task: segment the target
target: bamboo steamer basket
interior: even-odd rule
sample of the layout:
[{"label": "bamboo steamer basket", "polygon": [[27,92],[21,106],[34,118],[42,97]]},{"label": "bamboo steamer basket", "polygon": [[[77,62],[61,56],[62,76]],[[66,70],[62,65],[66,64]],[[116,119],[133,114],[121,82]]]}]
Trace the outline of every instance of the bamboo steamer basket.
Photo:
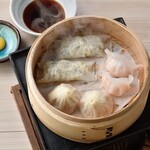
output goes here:
[{"label": "bamboo steamer basket", "polygon": [[[134,123],[138,119],[145,107],[148,95],[149,89],[150,80],[149,75],[149,60],[148,55],[141,43],[139,39],[126,27],[119,23],[113,20],[109,19],[105,17],[89,16],[80,16],[64,20],[54,25],[49,28],[39,36],[33,44],[31,48],[27,57],[26,64],[26,78],[28,90],[29,98],[32,107],[35,113],[44,125],[55,133],[63,137],[71,140],[80,142],[85,143],[90,143],[103,140],[117,135],[126,129]],[[142,76],[142,81],[139,93],[132,99],[130,103],[121,110],[114,114],[105,118],[87,119],[72,116],[64,113],[56,109],[47,102],[41,94],[38,89],[34,79],[34,72],[35,66],[39,58],[44,51],[50,48],[52,42],[61,36],[68,35],[74,33],[78,33],[86,34],[90,30],[89,34],[100,32],[108,34],[115,38],[119,42],[124,43],[128,47],[130,52],[136,57],[138,63],[143,64],[144,68],[144,72]]]}]

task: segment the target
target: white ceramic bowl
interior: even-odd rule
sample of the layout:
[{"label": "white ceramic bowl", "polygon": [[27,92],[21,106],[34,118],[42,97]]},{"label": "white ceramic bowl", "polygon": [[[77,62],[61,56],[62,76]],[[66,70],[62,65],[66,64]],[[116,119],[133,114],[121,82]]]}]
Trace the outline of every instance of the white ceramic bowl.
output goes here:
[{"label": "white ceramic bowl", "polygon": [[[10,4],[9,8],[10,14],[13,20],[17,26],[19,28],[27,33],[29,33],[29,34],[37,36],[41,34],[41,33],[34,32],[28,28],[25,24],[23,20],[23,13],[26,6],[31,2],[33,1],[31,0],[10,0]],[[57,0],[57,2],[59,2],[64,9],[65,13],[65,18],[67,18],[75,16],[76,12],[76,0]]]}]

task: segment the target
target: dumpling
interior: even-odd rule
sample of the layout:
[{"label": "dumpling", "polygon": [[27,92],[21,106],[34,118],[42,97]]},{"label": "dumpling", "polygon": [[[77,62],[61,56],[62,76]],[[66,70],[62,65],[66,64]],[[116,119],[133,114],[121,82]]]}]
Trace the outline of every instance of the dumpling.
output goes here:
[{"label": "dumpling", "polygon": [[118,78],[111,77],[111,76],[107,74],[103,74],[102,77],[102,88],[103,86],[105,90],[110,94],[114,96],[121,96],[126,93],[126,92],[130,90],[131,86],[131,82],[132,83],[134,78],[132,77],[134,76],[130,75],[129,76],[127,79],[126,77]]},{"label": "dumpling", "polygon": [[37,79],[37,82],[40,83],[60,82],[74,81],[77,80],[87,80],[85,79],[95,80],[96,78],[95,74],[94,76],[94,71],[93,71],[95,63],[93,61],[89,62],[83,61],[73,61],[65,60],[61,60],[59,61],[47,61],[38,71],[40,72],[41,70],[42,74],[41,77]]},{"label": "dumpling", "polygon": [[114,52],[110,52],[107,48],[105,51],[105,52],[107,55],[106,66],[106,70],[111,73],[111,75],[115,76],[116,77],[128,77],[128,75],[133,74],[131,75],[136,74],[137,74],[138,70],[141,69],[142,66],[140,65],[136,65],[135,61],[133,59],[129,54],[129,53]]},{"label": "dumpling", "polygon": [[104,50],[106,47],[109,48],[111,47],[110,36],[108,35],[88,35],[84,36],[72,36],[62,38],[64,39],[59,40],[58,39],[56,43],[55,41],[54,47],[56,59],[69,59],[91,57],[101,57],[105,56]]},{"label": "dumpling", "polygon": [[79,105],[81,113],[85,118],[93,118],[104,117],[108,116],[113,113],[114,107],[114,102],[111,96],[103,90],[90,90],[92,91],[88,91],[84,93],[82,97],[80,103],[80,107]]},{"label": "dumpling", "polygon": [[47,97],[47,101],[53,106],[57,109],[68,114],[70,114],[74,112],[77,108],[79,105],[80,96],[80,92],[75,88],[69,84],[63,84],[63,83],[59,85],[50,92]]}]

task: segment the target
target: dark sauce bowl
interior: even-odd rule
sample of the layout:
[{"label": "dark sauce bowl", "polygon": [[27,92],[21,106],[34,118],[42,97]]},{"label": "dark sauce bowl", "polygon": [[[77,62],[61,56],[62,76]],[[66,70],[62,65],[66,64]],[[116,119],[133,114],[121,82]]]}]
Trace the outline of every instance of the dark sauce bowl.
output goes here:
[{"label": "dark sauce bowl", "polygon": [[56,1],[42,0],[43,1],[37,0],[35,1],[33,1],[29,4],[28,4],[23,13],[23,19],[27,27],[31,30],[35,32],[41,33],[49,27],[54,24],[61,20],[65,19],[65,12],[62,6]]},{"label": "dark sauce bowl", "polygon": [[50,0],[42,0],[42,2],[39,0],[34,1],[30,0],[10,0],[10,14],[13,20],[17,26],[19,28],[25,32],[35,36],[39,36],[42,32],[52,25],[64,19],[75,16],[76,12],[76,0],[56,0],[58,1]]}]

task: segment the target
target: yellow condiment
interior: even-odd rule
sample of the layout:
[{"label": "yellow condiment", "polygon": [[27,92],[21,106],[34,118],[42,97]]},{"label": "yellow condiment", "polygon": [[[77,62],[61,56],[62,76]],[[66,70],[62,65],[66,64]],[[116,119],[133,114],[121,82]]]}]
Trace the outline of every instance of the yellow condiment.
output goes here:
[{"label": "yellow condiment", "polygon": [[2,37],[0,37],[0,50],[3,50],[5,48],[6,44],[6,42],[4,38]]}]

